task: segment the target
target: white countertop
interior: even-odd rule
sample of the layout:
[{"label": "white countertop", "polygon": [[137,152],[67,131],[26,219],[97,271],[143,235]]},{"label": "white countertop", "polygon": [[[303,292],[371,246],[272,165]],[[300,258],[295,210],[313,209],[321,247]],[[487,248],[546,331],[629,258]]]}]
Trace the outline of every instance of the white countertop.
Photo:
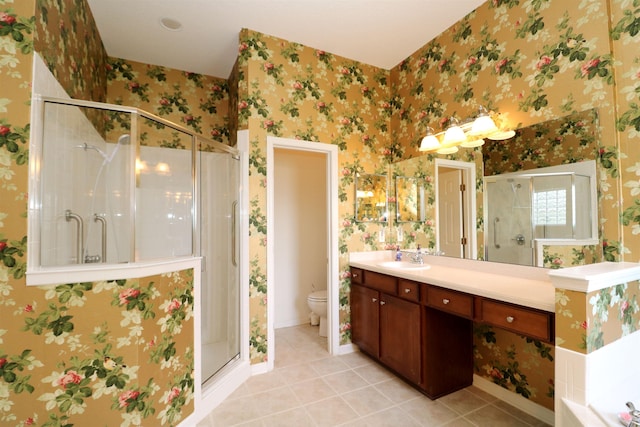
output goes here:
[{"label": "white countertop", "polygon": [[564,269],[552,270],[549,273],[555,286],[587,293],[616,285],[618,284],[640,279],[640,264],[629,262],[602,262],[604,263],[591,264]]},{"label": "white countertop", "polygon": [[555,313],[555,289],[551,282],[548,274],[549,270],[536,267],[521,266],[437,256],[423,255],[424,261],[431,268],[418,270],[389,268],[379,265],[383,262],[395,260],[395,251],[350,252],[349,262],[351,266],[415,281],[434,285],[467,293]]}]

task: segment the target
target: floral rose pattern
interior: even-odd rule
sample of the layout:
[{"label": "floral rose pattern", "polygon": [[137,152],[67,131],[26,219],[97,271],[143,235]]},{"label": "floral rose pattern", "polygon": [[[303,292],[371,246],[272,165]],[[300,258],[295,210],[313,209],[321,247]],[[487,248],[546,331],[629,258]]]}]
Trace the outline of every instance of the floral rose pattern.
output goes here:
[{"label": "floral rose pattern", "polygon": [[[637,138],[640,130],[638,5],[636,0],[588,0],[572,5],[556,0],[488,1],[389,71],[245,29],[240,35],[237,66],[229,80],[107,57],[86,1],[66,0],[0,1],[0,49],[5,60],[0,64],[0,198],[3,202],[0,212],[0,424],[63,426],[95,413],[117,416],[114,425],[176,424],[192,407],[192,341],[186,338],[191,319],[189,274],[178,272],[180,286],[167,277],[150,277],[132,281],[65,284],[47,288],[25,288],[31,61],[36,50],[71,97],[137,106],[224,142],[233,141],[231,127],[250,130],[250,279],[251,283],[250,326],[251,358],[254,363],[266,360],[266,238],[266,150],[266,135],[319,141],[339,147],[340,342],[350,341],[348,252],[386,248],[374,238],[380,226],[353,221],[353,181],[355,174],[385,172],[390,163],[418,156],[417,145],[427,126],[438,127],[451,114],[466,117],[480,104],[499,115],[509,127],[517,128],[597,107],[602,137],[598,160],[601,175],[601,248],[565,252],[557,247],[546,248],[545,262],[554,267],[570,266],[579,258],[638,261],[640,250],[640,193]],[[638,329],[637,282],[587,295],[560,290],[556,296],[558,345],[585,353]],[[476,328],[476,373],[547,407],[552,407],[553,365],[549,348],[502,331]],[[424,224],[404,231],[407,246],[424,238],[433,242],[433,217]],[[424,180],[433,179],[433,154],[425,158]],[[478,161],[477,149],[459,152],[456,159]]]},{"label": "floral rose pattern", "polygon": [[[600,174],[601,226],[601,247],[546,248],[546,266],[557,268],[593,261],[633,259],[640,250],[633,234],[639,223],[634,194],[626,195],[621,205],[620,183],[630,181],[625,191],[634,191],[636,147],[625,142],[636,136],[638,70],[633,45],[639,42],[631,17],[636,9],[623,0],[589,0],[571,8],[557,0],[509,2],[490,0],[386,73],[344,58],[248,30],[241,32],[239,51],[239,89],[238,112],[240,128],[249,130],[251,141],[251,174],[250,195],[252,207],[251,253],[252,271],[264,277],[266,265],[266,221],[265,156],[267,135],[313,140],[339,146],[340,253],[341,287],[340,303],[341,343],[350,339],[348,295],[348,252],[381,249],[389,245],[375,242],[379,225],[356,223],[353,219],[353,176],[357,173],[385,172],[388,164],[420,155],[417,147],[428,125],[438,129],[446,124],[445,118],[453,114],[463,118],[474,113],[478,105],[485,105],[509,128],[519,128],[597,107],[600,138],[598,153],[581,153],[579,144],[574,151],[577,155],[596,158]],[[498,383],[547,407],[553,407],[553,349],[537,349],[537,363],[520,364],[518,374]],[[498,369],[509,366],[511,354],[522,355],[529,344],[501,332],[490,350],[477,334],[475,343],[480,355]],[[266,308],[264,286],[252,287],[252,342],[263,348],[266,335]],[[435,225],[430,217],[423,225],[403,225],[406,246],[424,240],[432,248]],[[608,8],[615,10],[613,27],[620,29],[613,47],[628,53],[622,64],[614,63],[606,26],[592,23],[608,21]],[[478,150],[463,150],[450,158],[480,163]],[[568,153],[558,149],[538,154],[543,161],[552,163]],[[433,179],[433,155],[425,156],[424,176]],[[614,105],[622,99],[613,95],[624,87],[626,105]],[[478,366],[477,373],[493,381],[490,370]],[[541,372],[535,386],[524,386],[522,379],[531,380]],[[614,85],[613,76],[623,69],[626,76]],[[253,361],[263,360],[259,350],[252,354]],[[580,126],[573,127],[570,138],[581,133]],[[618,221],[624,209],[623,226],[621,235]],[[512,155],[523,151],[510,146]],[[615,111],[627,112],[618,120]],[[580,343],[565,342],[570,349]],[[524,139],[518,147],[528,146]],[[624,156],[619,148],[627,146]]]}]

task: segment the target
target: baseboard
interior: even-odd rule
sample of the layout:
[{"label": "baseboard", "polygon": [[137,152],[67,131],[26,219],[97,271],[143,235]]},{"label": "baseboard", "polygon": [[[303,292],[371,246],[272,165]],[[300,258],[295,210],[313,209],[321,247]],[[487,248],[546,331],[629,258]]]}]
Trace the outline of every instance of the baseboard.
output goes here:
[{"label": "baseboard", "polygon": [[256,375],[263,374],[269,372],[268,367],[268,363],[266,362],[262,362],[255,364],[251,365],[251,376]]},{"label": "baseboard", "polygon": [[223,374],[220,379],[204,389],[200,401],[195,401],[195,412],[189,417],[179,424],[180,427],[192,426],[204,418],[238,388],[242,384],[251,376],[251,367],[248,361],[238,361]]},{"label": "baseboard", "polygon": [[474,374],[473,379],[473,385],[483,391],[505,402],[530,415],[550,425],[555,425],[555,413],[552,411],[496,384],[484,378]]},{"label": "baseboard", "polygon": [[352,353],[360,351],[359,350],[359,348],[354,344],[350,343],[348,344],[340,345],[337,351],[337,355],[343,355]]}]

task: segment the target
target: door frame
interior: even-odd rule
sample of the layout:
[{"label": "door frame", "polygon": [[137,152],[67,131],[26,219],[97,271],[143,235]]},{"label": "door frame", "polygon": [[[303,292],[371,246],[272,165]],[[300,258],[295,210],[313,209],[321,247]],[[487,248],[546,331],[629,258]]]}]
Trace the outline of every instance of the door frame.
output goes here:
[{"label": "door frame", "polygon": [[275,148],[321,153],[326,156],[327,202],[327,327],[327,336],[328,352],[333,355],[338,353],[339,345],[339,295],[338,270],[339,272],[338,235],[338,147],[332,144],[277,137],[267,136],[267,228],[268,232],[267,245],[267,370],[271,371],[274,367],[275,353],[275,330],[274,326],[276,295],[274,291],[275,278],[275,248],[273,237],[268,235],[273,231],[275,226],[274,209],[274,182]]},{"label": "door frame", "polygon": [[[466,231],[467,229],[467,243],[465,247],[466,259],[477,259],[477,235],[478,231],[476,225],[477,210],[476,195],[476,163],[436,158],[434,171],[435,181],[435,206],[439,206],[439,191],[438,189],[440,168],[456,169],[462,171],[462,181],[466,189],[463,196],[463,202],[465,207],[462,220]],[[436,250],[440,250],[439,211],[436,207],[435,212],[435,220],[438,225],[435,230],[436,240]]]}]

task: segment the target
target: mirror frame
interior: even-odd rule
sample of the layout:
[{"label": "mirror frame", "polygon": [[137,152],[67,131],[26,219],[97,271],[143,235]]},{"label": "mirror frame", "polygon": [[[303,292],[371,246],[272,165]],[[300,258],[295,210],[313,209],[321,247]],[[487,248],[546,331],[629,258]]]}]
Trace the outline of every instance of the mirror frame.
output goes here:
[{"label": "mirror frame", "polygon": [[[355,189],[354,200],[354,221],[361,223],[381,223],[386,224],[390,223],[389,206],[389,183],[388,174],[360,174],[355,176],[354,185]],[[363,214],[363,204],[358,202],[365,196],[375,198],[371,209],[379,209],[380,201],[383,198],[383,208],[379,215],[369,217]],[[362,182],[366,183],[369,180],[369,186],[363,186]],[[371,195],[367,195],[370,191]]]}]

